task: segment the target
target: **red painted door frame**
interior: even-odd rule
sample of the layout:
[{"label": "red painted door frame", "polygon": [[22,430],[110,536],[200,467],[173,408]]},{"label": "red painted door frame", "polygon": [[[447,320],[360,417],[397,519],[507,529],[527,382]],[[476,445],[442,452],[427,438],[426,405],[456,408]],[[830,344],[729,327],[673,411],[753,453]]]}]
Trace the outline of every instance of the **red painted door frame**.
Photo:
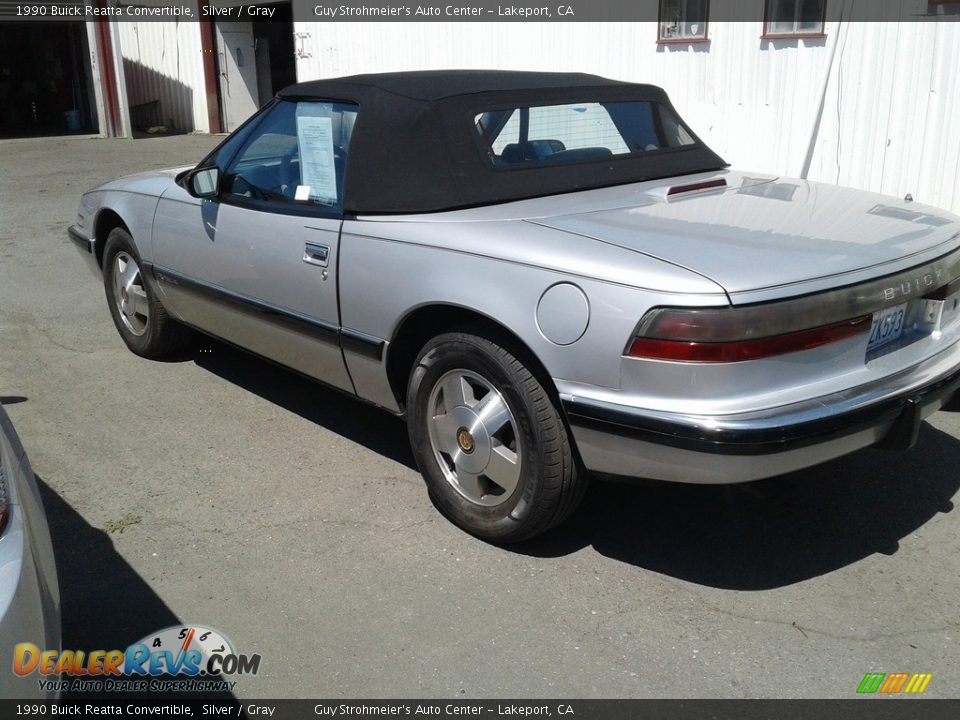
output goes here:
[{"label": "red painted door frame", "polygon": [[204,77],[208,116],[209,132],[214,133],[222,132],[220,112],[219,84],[217,74],[217,58],[214,21],[210,18],[202,16],[203,7],[209,7],[209,0],[198,0],[198,9],[201,14],[200,24],[201,48],[203,59]]},{"label": "red painted door frame", "polygon": [[[103,91],[107,130],[110,137],[117,137],[123,134],[116,75],[114,67],[114,53],[110,28],[110,21],[98,18],[94,21],[100,64],[100,78]],[[97,4],[100,8],[105,6],[104,0],[98,0]]]}]

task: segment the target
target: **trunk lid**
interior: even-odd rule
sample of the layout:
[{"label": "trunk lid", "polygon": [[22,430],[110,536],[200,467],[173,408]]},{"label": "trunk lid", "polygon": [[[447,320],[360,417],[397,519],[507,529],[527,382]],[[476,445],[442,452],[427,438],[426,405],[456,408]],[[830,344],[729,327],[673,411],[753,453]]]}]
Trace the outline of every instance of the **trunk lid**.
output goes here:
[{"label": "trunk lid", "polygon": [[830,278],[833,286],[849,284],[860,271],[869,270],[870,276],[879,276],[924,262],[960,244],[960,218],[939,209],[870,192],[800,180],[759,178],[731,172],[724,175],[728,186],[669,194],[669,188],[702,181],[702,177],[681,180],[643,192],[631,206],[592,210],[527,220],[531,222],[625,248],[678,265],[713,280],[725,289],[735,303],[758,300],[765,290],[789,287],[805,293],[808,289],[793,287]]}]

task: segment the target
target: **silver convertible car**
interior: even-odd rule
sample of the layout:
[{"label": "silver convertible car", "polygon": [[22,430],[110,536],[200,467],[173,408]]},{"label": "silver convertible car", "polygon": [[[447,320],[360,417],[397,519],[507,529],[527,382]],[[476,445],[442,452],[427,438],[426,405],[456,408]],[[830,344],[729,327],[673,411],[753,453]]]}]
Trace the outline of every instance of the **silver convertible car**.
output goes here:
[{"label": "silver convertible car", "polygon": [[567,518],[582,497],[589,473],[695,483],[736,483],[801,469],[867,446],[910,448],[925,417],[950,402],[960,382],[960,218],[931,207],[867,192],[731,169],[679,117],[662,89],[578,74],[442,71],[369,75],[302,83],[285,89],[194,168],[145,173],[110,182],[83,195],[71,237],[103,281],[110,312],[124,342],[137,354],[153,358],[179,348],[189,325],[407,418],[412,448],[435,505],[455,523],[481,538],[504,543],[531,537]]}]

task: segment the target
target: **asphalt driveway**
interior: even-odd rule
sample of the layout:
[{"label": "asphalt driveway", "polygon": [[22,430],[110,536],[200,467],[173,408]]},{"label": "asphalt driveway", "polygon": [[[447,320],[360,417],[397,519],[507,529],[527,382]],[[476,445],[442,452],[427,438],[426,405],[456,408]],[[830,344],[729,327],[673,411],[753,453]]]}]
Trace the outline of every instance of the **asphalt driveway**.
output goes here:
[{"label": "asphalt driveway", "polygon": [[193,163],[218,141],[206,135],[134,140],[52,139],[0,142],[0,392],[42,482],[60,565],[65,649],[121,648],[154,630],[182,622],[214,626],[230,637],[239,651],[263,656],[260,675],[238,680],[237,697],[851,697],[865,672],[933,672],[926,696],[957,696],[960,577],[960,518],[955,508],[960,479],[960,414],[940,413],[924,426],[916,449],[902,455],[870,450],[808,471],[746,486],[718,488],[594,485],[581,511],[567,524],[539,540],[508,551],[484,544],[458,531],[432,508],[413,464],[402,422],[214,341],[199,341],[193,351],[167,362],[148,362],[128,352],[111,324],[103,293],[66,237],[82,190],[123,173]]}]

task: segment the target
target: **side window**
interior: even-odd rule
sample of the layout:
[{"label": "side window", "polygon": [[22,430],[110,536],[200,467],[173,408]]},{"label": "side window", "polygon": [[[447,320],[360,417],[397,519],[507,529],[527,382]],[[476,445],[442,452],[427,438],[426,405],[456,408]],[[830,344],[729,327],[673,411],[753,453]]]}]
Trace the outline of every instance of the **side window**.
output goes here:
[{"label": "side window", "polygon": [[243,146],[258,124],[261,117],[269,113],[274,103],[270,103],[248,119],[241,127],[232,133],[200,163],[201,168],[215,166],[222,169],[228,160],[234,156],[239,149]]},{"label": "side window", "polygon": [[257,127],[225,172],[221,186],[221,195],[227,201],[240,199],[274,205],[299,205],[337,210],[342,208],[344,179],[349,143],[357,113],[356,105],[341,103],[306,101],[280,101]]}]

